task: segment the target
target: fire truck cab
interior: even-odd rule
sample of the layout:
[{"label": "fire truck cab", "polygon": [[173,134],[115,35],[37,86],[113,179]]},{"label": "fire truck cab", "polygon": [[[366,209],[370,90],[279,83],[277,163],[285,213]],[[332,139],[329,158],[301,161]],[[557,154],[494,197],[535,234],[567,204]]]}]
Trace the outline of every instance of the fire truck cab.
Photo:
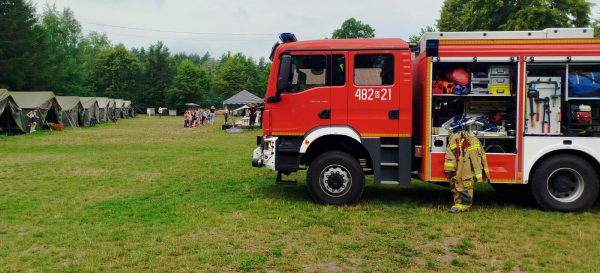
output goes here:
[{"label": "fire truck cab", "polygon": [[[272,66],[263,114],[263,136],[258,137],[252,165],[278,171],[277,184],[292,184],[296,181],[284,181],[282,176],[308,168],[306,182],[314,201],[326,204],[350,204],[360,199],[365,183],[365,175],[373,175],[374,184],[409,184],[414,175],[426,182],[445,183],[449,181],[443,169],[448,136],[455,131],[464,130],[478,137],[485,148],[491,177],[483,179],[502,191],[531,191],[542,209],[558,211],[585,211],[597,200],[600,165],[600,81],[600,39],[594,39],[592,29],[547,29],[542,31],[438,33],[425,33],[417,45],[412,46],[400,39],[363,39],[300,41],[292,34],[283,33],[271,53]],[[452,82],[455,73],[463,77],[462,81]]]}]

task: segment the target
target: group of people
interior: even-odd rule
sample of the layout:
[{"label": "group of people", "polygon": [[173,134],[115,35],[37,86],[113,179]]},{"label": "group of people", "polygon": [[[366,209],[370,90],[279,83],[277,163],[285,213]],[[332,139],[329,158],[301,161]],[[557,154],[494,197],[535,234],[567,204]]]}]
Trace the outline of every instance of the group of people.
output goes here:
[{"label": "group of people", "polygon": [[[163,113],[165,110],[165,108],[159,107],[158,110],[158,114],[159,118],[161,118],[163,114]],[[151,109],[152,108],[147,108],[147,114],[150,119],[152,115],[153,115],[153,113]]]},{"label": "group of people", "polygon": [[215,109],[214,105],[210,109],[202,110],[203,109],[197,110],[189,110],[184,113],[184,128],[195,128],[199,126],[208,125],[214,125]]},{"label": "group of people", "polygon": [[[184,128],[195,128],[199,126],[208,125],[214,125],[214,121],[216,109],[213,105],[209,109],[189,110],[184,112]],[[256,125],[257,117],[260,121],[261,112],[256,104],[250,104],[248,108],[245,110],[245,114],[249,117],[249,129],[253,130]],[[222,113],[226,124],[229,118],[230,112],[227,106],[225,106]],[[165,108],[159,107],[158,112],[158,116],[161,118],[165,111]],[[150,118],[152,113],[149,107],[147,113]]]}]

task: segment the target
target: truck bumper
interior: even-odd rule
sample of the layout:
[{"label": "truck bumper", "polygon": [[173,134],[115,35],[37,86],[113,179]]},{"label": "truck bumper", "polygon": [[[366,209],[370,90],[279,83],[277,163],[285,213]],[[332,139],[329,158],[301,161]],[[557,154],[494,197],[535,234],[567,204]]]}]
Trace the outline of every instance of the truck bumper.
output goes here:
[{"label": "truck bumper", "polygon": [[271,170],[275,170],[276,146],[276,142],[278,137],[263,136],[259,147],[256,148],[253,153],[252,166],[258,168],[265,167]]}]

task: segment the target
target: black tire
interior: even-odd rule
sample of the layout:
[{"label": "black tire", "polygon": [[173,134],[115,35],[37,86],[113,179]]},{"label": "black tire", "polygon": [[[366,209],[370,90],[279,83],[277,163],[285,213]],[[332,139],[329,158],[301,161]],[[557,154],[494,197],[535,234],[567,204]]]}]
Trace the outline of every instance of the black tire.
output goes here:
[{"label": "black tire", "polygon": [[[358,161],[352,156],[346,153],[339,151],[331,151],[322,154],[315,159],[310,166],[307,173],[306,183],[310,194],[315,201],[320,204],[345,205],[354,203],[361,197],[365,183],[365,175]],[[322,175],[324,179],[320,179]]]},{"label": "black tire", "polygon": [[588,210],[595,202],[598,195],[599,186],[598,177],[593,167],[582,158],[572,155],[560,155],[547,158],[535,169],[531,181],[530,180],[533,195],[538,205],[543,209],[548,211],[571,212],[583,212]]}]

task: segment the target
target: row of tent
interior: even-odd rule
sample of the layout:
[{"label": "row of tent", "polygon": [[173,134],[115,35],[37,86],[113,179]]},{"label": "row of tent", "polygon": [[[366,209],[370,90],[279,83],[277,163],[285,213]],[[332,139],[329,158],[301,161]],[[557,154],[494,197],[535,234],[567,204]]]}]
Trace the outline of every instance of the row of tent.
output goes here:
[{"label": "row of tent", "polygon": [[26,114],[34,109],[38,109],[37,116],[38,129],[47,123],[61,124],[75,128],[76,127],[89,125],[93,116],[95,123],[99,123],[124,118],[134,117],[135,113],[131,101],[101,97],[55,96],[53,92],[49,91],[31,91],[25,92],[9,91],[4,89],[0,89],[0,133],[14,134],[30,132],[30,121]]}]

